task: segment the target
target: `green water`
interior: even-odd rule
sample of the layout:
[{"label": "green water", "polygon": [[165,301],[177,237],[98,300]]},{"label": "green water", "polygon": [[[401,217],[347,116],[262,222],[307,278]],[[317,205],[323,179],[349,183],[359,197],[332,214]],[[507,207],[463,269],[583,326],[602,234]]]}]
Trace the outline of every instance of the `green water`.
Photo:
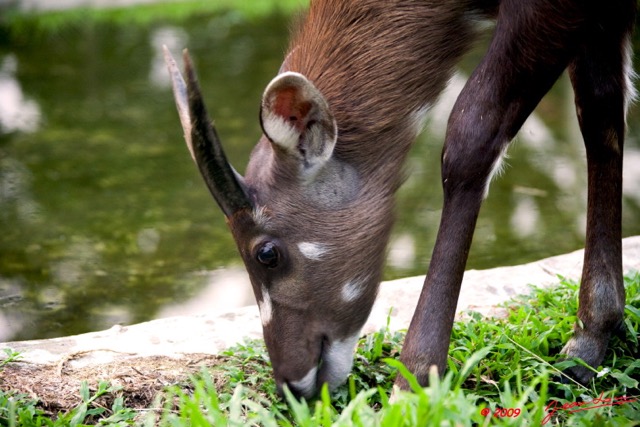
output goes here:
[{"label": "green water", "polygon": [[[286,45],[289,17],[278,15],[247,19],[234,12],[192,18],[180,25],[159,23],[140,26],[121,24],[78,25],[52,33],[0,32],[0,341],[54,337],[103,329],[117,323],[139,323],[166,314],[166,307],[204,297],[199,294],[220,281],[214,300],[236,290],[227,278],[242,266],[223,218],[205,188],[185,148],[160,52],[161,45],[166,42],[177,55],[187,45],[199,69],[201,85],[231,160],[241,171],[260,132],[257,117],[260,93],[278,69]],[[583,149],[573,116],[570,91],[563,80],[541,104],[536,115],[538,125],[528,128],[511,149],[506,172],[494,183],[480,217],[468,268],[485,268],[526,262],[580,248],[583,244],[586,181]],[[425,273],[435,236],[440,212],[439,156],[442,142],[441,121],[433,119],[430,130],[421,137],[408,162],[409,179],[398,195],[398,220],[390,251],[386,279]],[[640,119],[637,107],[632,114],[626,154],[624,236],[640,234]]]}]

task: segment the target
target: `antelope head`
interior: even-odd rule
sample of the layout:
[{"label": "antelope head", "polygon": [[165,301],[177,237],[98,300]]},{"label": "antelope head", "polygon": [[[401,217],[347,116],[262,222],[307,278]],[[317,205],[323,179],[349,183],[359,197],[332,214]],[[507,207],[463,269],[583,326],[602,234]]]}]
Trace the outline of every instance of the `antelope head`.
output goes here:
[{"label": "antelope head", "polygon": [[253,151],[244,177],[238,174],[227,162],[216,131],[207,115],[192,64],[186,51],[184,55],[186,84],[166,47],[165,56],[173,82],[174,94],[187,145],[212,195],[223,211],[249,275],[260,312],[265,339],[279,392],[286,384],[297,396],[312,397],[324,382],[333,388],[343,383],[351,370],[354,350],[362,327],[369,314],[377,293],[392,217],[392,196],[372,188],[373,184],[365,178],[363,166],[345,160],[335,148],[339,145],[338,124],[327,101],[310,80],[298,73],[282,72],[266,87],[261,103],[260,118],[263,134]]}]

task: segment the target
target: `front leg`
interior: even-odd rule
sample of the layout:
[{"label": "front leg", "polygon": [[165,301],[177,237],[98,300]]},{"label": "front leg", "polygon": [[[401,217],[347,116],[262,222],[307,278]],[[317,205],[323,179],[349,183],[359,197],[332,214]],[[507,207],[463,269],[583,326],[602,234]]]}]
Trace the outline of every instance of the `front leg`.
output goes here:
[{"label": "front leg", "polygon": [[[421,385],[427,385],[430,366],[436,365],[442,375],[446,366],[448,350],[458,297],[470,246],[482,198],[482,191],[470,191],[465,194],[458,194],[445,198],[440,226],[430,266],[401,354],[401,360],[417,378]],[[404,390],[409,386],[404,378],[398,377],[395,384]]]},{"label": "front leg", "polygon": [[[492,177],[510,140],[514,137],[524,121],[565,68],[575,53],[578,42],[579,26],[566,25],[565,18],[578,20],[582,12],[577,6],[541,1],[532,2],[529,9],[523,9],[520,0],[502,0],[495,33],[486,56],[471,76],[456,103],[449,121],[442,159],[442,180],[444,191],[444,203],[439,231],[425,283],[402,350],[401,360],[423,386],[427,383],[430,366],[435,365],[442,375],[446,366],[449,343],[460,288],[478,214]],[[558,14],[563,18],[554,21],[537,19],[538,16],[553,16]],[[397,385],[406,389],[409,384],[402,378],[398,378]]]}]

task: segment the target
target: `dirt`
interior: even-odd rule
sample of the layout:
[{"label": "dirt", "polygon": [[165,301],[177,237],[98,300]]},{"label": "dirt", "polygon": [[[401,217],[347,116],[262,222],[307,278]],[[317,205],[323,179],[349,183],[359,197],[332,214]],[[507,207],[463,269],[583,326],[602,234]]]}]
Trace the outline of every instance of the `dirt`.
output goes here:
[{"label": "dirt", "polygon": [[[106,394],[95,401],[95,405],[110,409],[116,397],[123,397],[125,407],[144,412],[151,409],[158,395],[168,386],[185,383],[190,375],[198,373],[204,368],[211,368],[219,365],[225,361],[227,357],[204,354],[190,354],[178,359],[160,356],[127,358],[113,362],[83,367],[74,367],[73,359],[81,354],[72,354],[56,365],[42,365],[17,361],[7,364],[0,372],[0,389],[25,394],[37,401],[39,407],[52,416],[61,411],[66,412],[81,404],[80,388],[83,381],[87,382],[93,396],[100,381],[105,381],[119,389],[115,392]],[[214,369],[211,373],[216,384],[223,385],[226,381],[223,371]]]}]

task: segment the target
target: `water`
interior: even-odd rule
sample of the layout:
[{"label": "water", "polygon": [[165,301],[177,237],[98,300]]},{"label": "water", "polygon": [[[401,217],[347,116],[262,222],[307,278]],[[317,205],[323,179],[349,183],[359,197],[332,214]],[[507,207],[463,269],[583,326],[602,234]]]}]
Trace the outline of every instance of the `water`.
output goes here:
[{"label": "water", "polygon": [[[205,188],[185,148],[159,47],[167,43],[176,56],[187,45],[199,69],[201,84],[232,163],[242,170],[260,133],[257,114],[261,91],[277,71],[287,43],[288,17],[278,15],[247,19],[236,13],[196,17],[182,24],[156,24],[142,26],[108,24],[77,26],[51,34],[0,34],[0,341],[56,337],[107,328],[116,323],[134,323],[174,314],[186,314],[250,303],[249,290],[235,246],[223,218]],[[468,268],[485,268],[527,262],[583,247],[586,195],[584,151],[575,122],[570,91],[564,79],[543,102],[511,150],[505,175],[496,180],[480,216]],[[386,279],[425,273],[440,215],[439,159],[447,108],[453,96],[443,96],[444,106],[435,109],[427,131],[416,145],[407,166],[409,178],[398,194],[398,220],[390,248]],[[632,114],[625,161],[624,236],[640,234],[640,118],[637,107]],[[461,86],[460,76],[452,86]]]}]

